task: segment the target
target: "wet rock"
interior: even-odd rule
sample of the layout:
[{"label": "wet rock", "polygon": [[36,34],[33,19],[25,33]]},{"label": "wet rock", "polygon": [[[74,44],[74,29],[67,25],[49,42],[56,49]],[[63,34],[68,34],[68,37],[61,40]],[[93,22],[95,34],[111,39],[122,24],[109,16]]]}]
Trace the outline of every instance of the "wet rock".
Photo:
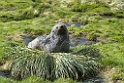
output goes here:
[{"label": "wet rock", "polygon": [[28,48],[37,49],[42,49],[47,52],[68,52],[69,50],[69,45],[70,47],[69,42],[69,36],[67,28],[64,23],[59,23],[55,25],[51,31],[51,33],[49,35],[37,37],[37,38],[30,42],[29,41]]},{"label": "wet rock", "polygon": [[11,69],[12,61],[6,61],[5,64],[1,65],[0,67],[0,71],[9,71]]}]

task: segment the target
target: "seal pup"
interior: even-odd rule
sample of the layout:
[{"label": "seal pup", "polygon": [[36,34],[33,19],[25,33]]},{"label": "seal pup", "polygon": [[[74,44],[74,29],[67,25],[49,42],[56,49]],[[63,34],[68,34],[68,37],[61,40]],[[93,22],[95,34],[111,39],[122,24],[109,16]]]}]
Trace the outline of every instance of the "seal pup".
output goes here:
[{"label": "seal pup", "polygon": [[69,45],[70,41],[69,40],[69,35],[66,25],[63,23],[60,22],[56,24],[52,29],[49,35],[43,36],[38,37],[33,40],[34,41],[29,42],[28,47],[28,48],[37,49],[42,49],[46,52],[69,52],[70,43]]}]

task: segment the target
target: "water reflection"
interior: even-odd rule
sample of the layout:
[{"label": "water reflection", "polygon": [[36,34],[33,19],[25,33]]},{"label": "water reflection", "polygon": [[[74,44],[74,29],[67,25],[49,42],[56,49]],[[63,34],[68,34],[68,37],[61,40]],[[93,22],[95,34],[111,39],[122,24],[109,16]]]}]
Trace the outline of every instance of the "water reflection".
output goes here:
[{"label": "water reflection", "polygon": [[29,37],[23,36],[23,43],[24,41],[25,45],[29,45],[27,44],[33,40],[35,39],[31,37]]},{"label": "water reflection", "polygon": [[7,77],[9,77],[10,73],[8,72],[4,72],[0,71],[0,76]]},{"label": "water reflection", "polygon": [[76,37],[70,36],[70,45],[71,47],[76,46],[87,45],[91,45],[97,43],[93,41],[89,41],[87,38],[83,37],[78,38]]}]

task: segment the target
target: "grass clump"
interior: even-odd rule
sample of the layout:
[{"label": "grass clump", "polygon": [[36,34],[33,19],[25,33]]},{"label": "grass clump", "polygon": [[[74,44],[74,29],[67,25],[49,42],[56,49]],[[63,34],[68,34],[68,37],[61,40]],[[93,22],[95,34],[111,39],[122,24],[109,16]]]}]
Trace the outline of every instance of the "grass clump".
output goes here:
[{"label": "grass clump", "polygon": [[80,50],[77,52],[80,53],[86,56],[97,58],[99,58],[101,56],[100,51],[100,50],[92,46],[85,46]]},{"label": "grass clump", "polygon": [[13,20],[17,21],[26,19],[30,19],[34,17],[33,10],[34,9],[26,8],[28,9],[24,9],[15,11],[3,12],[5,13],[1,12],[0,11],[1,15],[1,17],[0,15],[1,19],[0,21],[4,22],[13,21]]},{"label": "grass clump", "polygon": [[75,12],[85,12],[90,11],[97,8],[104,7],[108,7],[106,6],[105,6],[102,4],[103,5],[99,4],[82,4],[73,6],[74,7],[73,10]]},{"label": "grass clump", "polygon": [[15,2],[9,1],[10,0],[6,1],[5,0],[3,1],[1,0],[0,7],[0,9],[3,11],[7,11],[5,12],[10,11],[12,11],[20,9],[23,9],[29,7],[30,5],[34,5],[33,4],[32,2],[17,2],[19,1]]},{"label": "grass clump", "polygon": [[[48,5],[41,3],[37,3],[33,4],[35,3],[30,3],[30,5],[26,5],[26,7],[24,3],[28,3],[27,2],[23,2],[23,4],[21,4],[16,2],[15,1],[13,5],[12,2],[9,2],[9,4],[6,2],[4,2],[3,6],[1,6],[2,11],[0,13],[1,14],[0,17],[1,18],[0,21],[5,22],[13,21],[17,21],[29,19],[34,19],[32,18],[39,17],[42,11],[43,13],[45,9],[49,8],[51,7],[47,4]],[[24,6],[21,6],[22,5],[24,4]],[[16,7],[17,5],[18,7]],[[19,7],[20,5],[21,7]]]},{"label": "grass clump", "polygon": [[17,83],[17,82],[11,79],[0,76],[0,82],[3,83]]},{"label": "grass clump", "polygon": [[86,57],[82,55],[75,55],[68,53],[43,53],[39,51],[34,51],[30,49],[24,48],[20,48],[14,47],[16,48],[11,48],[15,50],[16,51],[12,51],[8,52],[9,58],[10,56],[12,60],[14,60],[11,67],[11,76],[16,79],[23,79],[33,75],[44,78],[44,79],[53,80],[60,78],[71,78],[77,80],[81,80],[92,77],[96,76],[98,72],[99,68],[99,64],[90,57]]}]

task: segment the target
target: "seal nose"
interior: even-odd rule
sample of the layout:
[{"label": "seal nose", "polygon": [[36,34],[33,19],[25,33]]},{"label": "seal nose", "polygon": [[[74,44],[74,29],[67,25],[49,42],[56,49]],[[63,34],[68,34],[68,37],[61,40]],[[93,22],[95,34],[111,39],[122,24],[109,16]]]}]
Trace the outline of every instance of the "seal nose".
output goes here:
[{"label": "seal nose", "polygon": [[65,26],[61,26],[60,29],[63,29],[64,27]]}]

